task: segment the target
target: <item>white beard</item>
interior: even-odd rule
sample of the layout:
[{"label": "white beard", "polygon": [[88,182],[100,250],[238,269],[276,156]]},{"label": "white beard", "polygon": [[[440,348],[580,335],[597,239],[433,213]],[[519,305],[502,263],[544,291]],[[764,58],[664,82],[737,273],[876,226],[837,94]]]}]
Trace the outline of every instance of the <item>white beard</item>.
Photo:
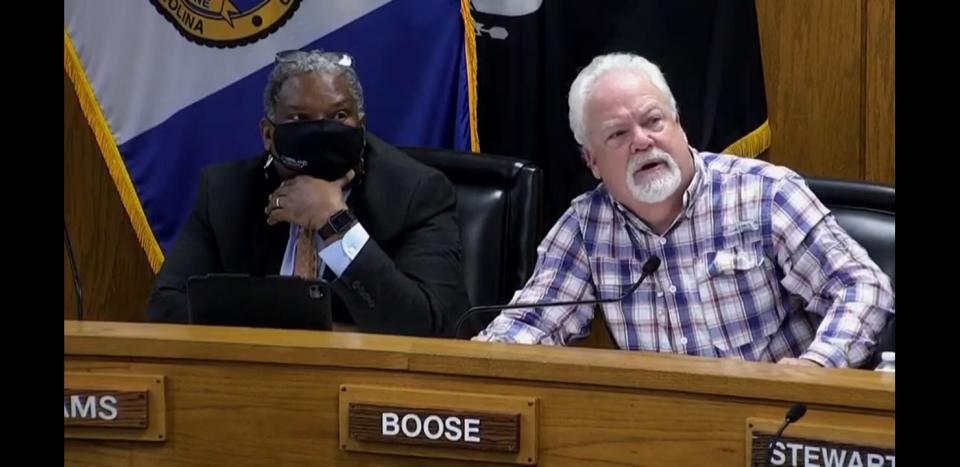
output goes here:
[{"label": "white beard", "polygon": [[[627,165],[626,184],[633,197],[639,202],[650,204],[664,201],[680,187],[682,177],[680,168],[669,154],[656,147],[645,153],[636,154]],[[643,176],[639,183],[633,175],[644,165],[655,161],[661,161],[666,165],[657,169],[655,173]]]}]

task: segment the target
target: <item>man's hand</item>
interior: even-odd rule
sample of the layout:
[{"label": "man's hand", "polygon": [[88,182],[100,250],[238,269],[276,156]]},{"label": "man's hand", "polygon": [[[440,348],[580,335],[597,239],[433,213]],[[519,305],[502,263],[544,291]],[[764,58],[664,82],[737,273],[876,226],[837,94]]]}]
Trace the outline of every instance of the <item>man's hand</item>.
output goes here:
[{"label": "man's hand", "polygon": [[268,198],[268,203],[265,209],[268,225],[274,225],[280,222],[286,222],[299,225],[310,230],[316,230],[326,222],[334,214],[340,210],[347,208],[343,188],[355,177],[355,173],[352,169],[343,177],[334,181],[328,181],[304,175],[297,176],[284,181]]},{"label": "man's hand", "polygon": [[777,362],[778,364],[791,365],[802,366],[821,367],[818,363],[810,360],[797,358],[784,358]]}]

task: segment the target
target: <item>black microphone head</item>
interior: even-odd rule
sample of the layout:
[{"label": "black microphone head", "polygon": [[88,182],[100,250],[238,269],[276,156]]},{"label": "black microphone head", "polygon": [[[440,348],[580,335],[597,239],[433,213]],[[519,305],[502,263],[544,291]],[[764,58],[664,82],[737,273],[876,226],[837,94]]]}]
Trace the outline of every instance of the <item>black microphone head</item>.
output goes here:
[{"label": "black microphone head", "polygon": [[661,264],[661,259],[656,256],[652,256],[642,265],[642,270],[645,275],[651,274],[657,270]]},{"label": "black microphone head", "polygon": [[786,415],[786,420],[791,422],[795,422],[802,418],[805,414],[807,410],[805,404],[799,403],[792,406],[788,411]]}]

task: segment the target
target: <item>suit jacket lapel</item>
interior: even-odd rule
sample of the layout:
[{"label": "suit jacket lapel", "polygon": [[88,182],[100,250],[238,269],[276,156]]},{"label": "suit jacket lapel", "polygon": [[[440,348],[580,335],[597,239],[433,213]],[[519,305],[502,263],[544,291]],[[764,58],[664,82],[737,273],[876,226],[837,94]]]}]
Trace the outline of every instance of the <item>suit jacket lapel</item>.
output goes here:
[{"label": "suit jacket lapel", "polygon": [[256,226],[252,241],[251,250],[254,263],[252,269],[256,274],[267,275],[275,275],[280,273],[283,259],[289,237],[289,224],[281,223],[271,226],[266,223],[266,216],[263,210],[266,205],[268,195],[274,191],[279,185],[280,179],[273,168],[267,168],[265,173],[260,163],[260,169],[255,175],[257,179],[256,187],[261,203],[250,203],[248,215],[251,223]]}]

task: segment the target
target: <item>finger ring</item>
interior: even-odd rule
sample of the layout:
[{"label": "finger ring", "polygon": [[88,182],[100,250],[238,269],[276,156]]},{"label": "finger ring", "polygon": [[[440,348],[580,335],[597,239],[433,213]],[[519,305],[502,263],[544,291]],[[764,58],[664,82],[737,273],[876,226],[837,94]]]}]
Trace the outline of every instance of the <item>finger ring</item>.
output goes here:
[{"label": "finger ring", "polygon": [[279,197],[276,197],[275,200],[275,205],[279,210],[280,206]]}]

